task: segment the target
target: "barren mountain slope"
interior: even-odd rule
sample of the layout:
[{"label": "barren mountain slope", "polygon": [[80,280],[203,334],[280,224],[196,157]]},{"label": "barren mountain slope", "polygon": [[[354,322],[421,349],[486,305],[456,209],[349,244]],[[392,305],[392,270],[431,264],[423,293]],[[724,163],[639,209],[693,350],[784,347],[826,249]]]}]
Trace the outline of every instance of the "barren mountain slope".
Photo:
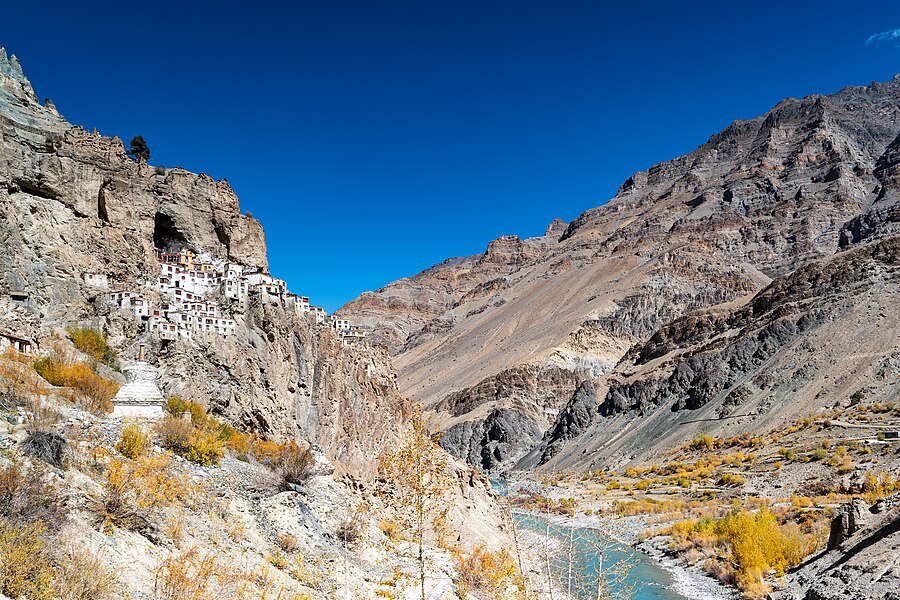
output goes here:
[{"label": "barren mountain slope", "polygon": [[[900,77],[889,82],[847,88],[833,95],[784,100],[760,118],[736,122],[691,153],[631,176],[608,204],[588,211],[569,225],[561,240],[528,247],[496,274],[489,293],[467,299],[472,283],[453,289],[458,273],[472,274],[473,265],[490,257],[459,259],[365,296],[366,313],[359,310],[359,299],[341,310],[347,316],[379,323],[383,337],[402,341],[408,328],[430,316],[421,333],[409,334],[395,357],[401,392],[435,409],[440,424],[466,429],[471,434],[447,436],[451,452],[472,457],[491,451],[487,418],[500,399],[517,393],[489,380],[508,370],[562,367],[575,373],[570,389],[561,395],[531,394],[531,406],[504,422],[527,422],[528,430],[541,430],[580,383],[611,369],[632,344],[646,339],[664,324],[688,312],[741,299],[764,287],[771,279],[838,250],[843,226],[864,211],[871,211],[883,187],[875,172],[900,129]],[[413,291],[421,302],[434,297],[430,310],[409,319],[404,303],[394,300]],[[468,415],[447,405],[461,396],[477,410]],[[475,400],[478,389],[503,389]],[[516,431],[495,432],[494,437],[517,438]],[[511,458],[525,450],[521,446],[506,453]]]},{"label": "barren mountain slope", "polygon": [[732,310],[716,308],[687,315],[661,328],[650,340],[633,348],[619,365],[604,378],[595,396],[580,404],[576,419],[554,426],[541,446],[524,462],[531,467],[543,460],[547,469],[586,469],[649,461],[701,433],[722,436],[766,432],[793,420],[847,405],[857,391],[871,402],[893,402],[900,397],[900,261],[900,236],[892,236],[842,252],[834,257],[815,262],[773,282],[744,305]]}]

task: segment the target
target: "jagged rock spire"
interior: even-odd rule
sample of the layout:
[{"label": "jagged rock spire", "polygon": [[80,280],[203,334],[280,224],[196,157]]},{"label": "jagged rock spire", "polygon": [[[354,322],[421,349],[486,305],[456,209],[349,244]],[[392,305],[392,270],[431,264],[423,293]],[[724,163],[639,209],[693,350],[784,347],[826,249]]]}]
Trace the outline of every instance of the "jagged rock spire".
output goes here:
[{"label": "jagged rock spire", "polygon": [[19,83],[21,87],[21,91],[31,100],[37,102],[37,98],[29,81],[25,75],[19,60],[15,54],[8,55],[5,48],[0,47],[0,77],[5,77],[13,80]]}]

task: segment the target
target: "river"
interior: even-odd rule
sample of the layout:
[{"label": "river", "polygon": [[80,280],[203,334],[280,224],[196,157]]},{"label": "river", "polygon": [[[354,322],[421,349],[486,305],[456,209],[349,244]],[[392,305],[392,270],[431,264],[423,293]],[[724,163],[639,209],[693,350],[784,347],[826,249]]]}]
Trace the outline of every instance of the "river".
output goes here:
[{"label": "river", "polygon": [[[598,560],[595,544],[601,534],[597,530],[580,527],[570,527],[553,524],[550,528],[550,535],[555,543],[551,543],[551,566],[554,577],[559,584],[559,589],[566,590],[569,570],[566,558],[571,536],[574,551],[573,580],[574,600],[593,600],[596,596]],[[650,558],[639,552],[633,552],[623,546],[605,539],[610,545],[603,554],[604,570],[622,559],[630,559],[634,565],[625,579],[624,585],[635,588],[633,599],[638,600],[688,600],[703,597],[694,594],[684,595],[675,590],[678,586],[672,573]],[[514,514],[519,528],[532,533],[530,537],[547,535],[546,522],[543,518],[524,514]],[[620,585],[607,582],[614,597],[622,591]]]}]

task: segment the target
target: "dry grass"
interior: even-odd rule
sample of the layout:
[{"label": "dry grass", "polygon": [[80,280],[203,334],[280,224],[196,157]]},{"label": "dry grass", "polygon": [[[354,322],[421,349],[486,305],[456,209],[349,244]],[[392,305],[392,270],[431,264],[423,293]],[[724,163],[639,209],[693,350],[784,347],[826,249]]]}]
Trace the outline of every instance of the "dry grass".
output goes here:
[{"label": "dry grass", "polygon": [[9,347],[0,354],[0,408],[10,411],[15,411],[18,406],[27,406],[41,395],[46,393],[46,386],[43,379],[35,376],[31,357],[19,353]]},{"label": "dry grass", "polygon": [[300,445],[296,441],[291,440],[284,443],[261,441],[254,441],[251,446],[251,455],[259,462],[271,468],[279,474],[285,487],[289,484],[301,485],[307,481],[312,474],[315,463],[314,457],[309,449]]},{"label": "dry grass", "polygon": [[103,555],[98,551],[94,551],[71,540],[63,540],[60,550],[54,553],[54,580],[58,600],[110,600],[122,598],[121,585],[118,574],[106,566]]},{"label": "dry grass", "polygon": [[384,519],[380,521],[378,526],[380,531],[390,540],[394,542],[399,541],[401,539],[401,529],[400,525],[392,521]]},{"label": "dry grass", "polygon": [[116,528],[131,530],[139,530],[145,526],[147,512],[173,506],[183,506],[191,503],[198,493],[198,489],[186,479],[173,473],[171,455],[164,454],[151,457],[143,457],[132,463],[117,459],[110,459],[107,464],[102,495],[91,503],[95,526],[102,532],[110,532]]},{"label": "dry grass", "polygon": [[152,600],[253,600],[270,597],[285,600],[308,600],[309,596],[305,594],[297,595],[287,594],[283,590],[273,590],[273,578],[268,572],[249,572],[222,562],[215,554],[202,552],[195,547],[170,559],[162,561],[156,570],[154,589]]},{"label": "dry grass", "polygon": [[66,440],[59,434],[49,432],[33,431],[21,442],[21,449],[24,454],[37,458],[57,468],[63,468],[64,462],[66,458],[68,445]]},{"label": "dry grass", "polygon": [[21,525],[38,522],[43,524],[45,528],[53,530],[58,529],[64,521],[66,513],[64,500],[55,487],[43,481],[41,474],[35,470],[27,471],[16,463],[0,470],[0,518],[13,525]]},{"label": "dry grass", "polygon": [[0,563],[3,567],[0,571],[0,591],[12,598],[26,597],[30,600],[49,600],[54,597],[52,570],[47,552],[44,527],[40,522],[21,525],[15,525],[0,518]]}]

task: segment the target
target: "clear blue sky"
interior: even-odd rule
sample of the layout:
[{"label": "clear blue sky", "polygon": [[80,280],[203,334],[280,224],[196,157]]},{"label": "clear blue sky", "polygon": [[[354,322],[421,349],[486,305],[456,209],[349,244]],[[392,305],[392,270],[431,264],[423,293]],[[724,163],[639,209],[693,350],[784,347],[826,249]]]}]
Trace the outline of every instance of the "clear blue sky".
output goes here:
[{"label": "clear blue sky", "polygon": [[866,42],[871,35],[900,29],[900,8],[895,1],[705,2],[606,2],[375,1],[221,2],[16,2],[4,4],[0,43],[18,55],[39,96],[52,98],[69,121],[127,140],[142,133],[152,149],[151,164],[180,166],[230,180],[242,202],[265,225],[272,273],[287,279],[291,288],[332,310],[361,292],[417,272],[447,257],[482,252],[489,240],[502,234],[538,235],[555,216],[568,220],[607,201],[631,173],[690,150],[735,119],[755,117],[782,99],[888,79],[900,70],[900,32]]}]

